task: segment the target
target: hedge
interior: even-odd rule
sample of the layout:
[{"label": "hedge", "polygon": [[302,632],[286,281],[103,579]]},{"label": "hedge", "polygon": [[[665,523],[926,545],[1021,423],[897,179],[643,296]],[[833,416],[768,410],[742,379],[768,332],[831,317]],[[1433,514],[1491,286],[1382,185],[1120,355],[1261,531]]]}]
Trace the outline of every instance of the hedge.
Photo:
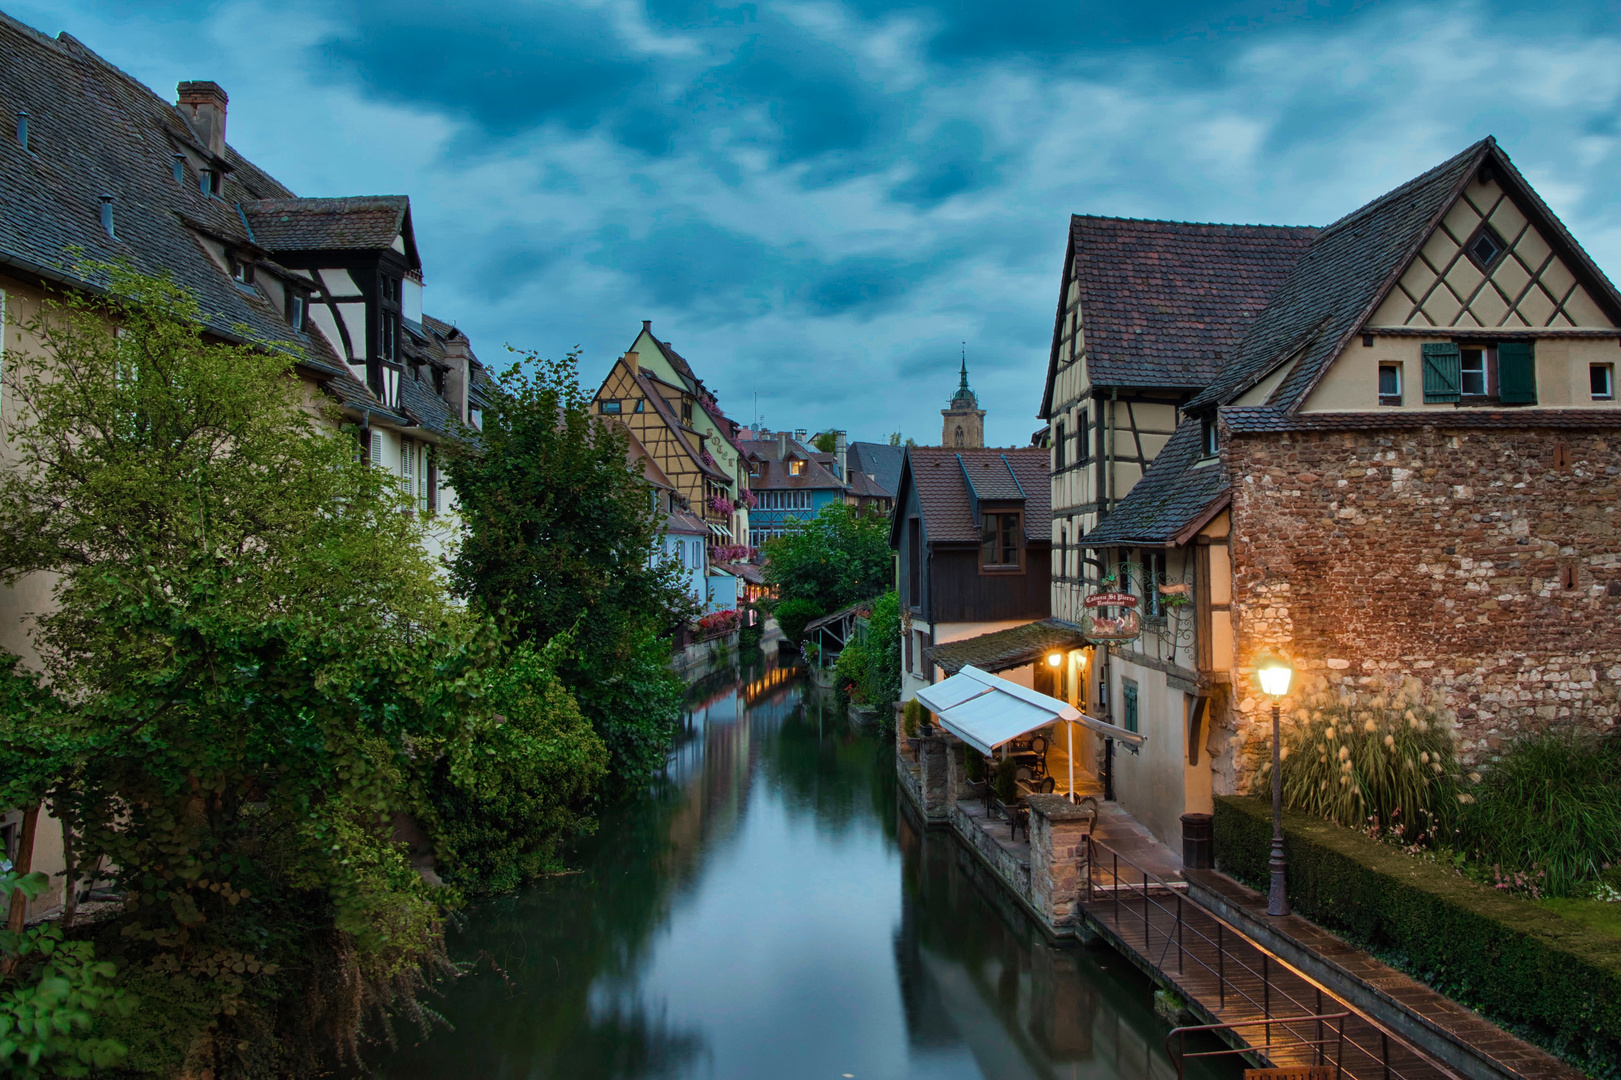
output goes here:
[{"label": "hedge", "polygon": [[[1288,898],[1296,912],[1355,940],[1441,992],[1469,1006],[1595,1075],[1621,1078],[1621,941],[1465,878],[1447,866],[1407,856],[1398,849],[1315,817],[1286,809],[1284,819]],[[1217,869],[1264,890],[1270,875],[1271,808],[1269,799],[1228,796],[1215,799],[1214,835]]]}]

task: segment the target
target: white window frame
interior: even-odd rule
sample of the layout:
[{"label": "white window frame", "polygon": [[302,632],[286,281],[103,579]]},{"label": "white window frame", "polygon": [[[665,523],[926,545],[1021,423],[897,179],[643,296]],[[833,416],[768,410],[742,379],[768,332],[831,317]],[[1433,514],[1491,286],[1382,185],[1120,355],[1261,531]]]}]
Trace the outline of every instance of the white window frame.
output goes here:
[{"label": "white window frame", "polygon": [[[1614,363],[1595,363],[1590,365],[1590,378],[1589,383],[1592,400],[1601,401],[1615,401],[1615,380]],[[1603,371],[1605,380],[1606,392],[1602,393],[1592,392],[1593,373]],[[3,316],[3,294],[0,294],[0,316]],[[3,356],[3,350],[0,350],[0,356]]]}]

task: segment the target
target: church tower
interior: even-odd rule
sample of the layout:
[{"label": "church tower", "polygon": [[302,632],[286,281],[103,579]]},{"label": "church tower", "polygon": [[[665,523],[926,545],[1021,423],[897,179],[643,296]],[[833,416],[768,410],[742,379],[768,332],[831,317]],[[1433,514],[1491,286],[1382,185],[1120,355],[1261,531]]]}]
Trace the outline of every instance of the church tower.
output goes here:
[{"label": "church tower", "polygon": [[964,351],[959,386],[947,409],[942,410],[943,422],[942,446],[950,449],[971,448],[980,448],[984,446],[983,422],[986,411],[979,409],[976,394],[969,388]]}]

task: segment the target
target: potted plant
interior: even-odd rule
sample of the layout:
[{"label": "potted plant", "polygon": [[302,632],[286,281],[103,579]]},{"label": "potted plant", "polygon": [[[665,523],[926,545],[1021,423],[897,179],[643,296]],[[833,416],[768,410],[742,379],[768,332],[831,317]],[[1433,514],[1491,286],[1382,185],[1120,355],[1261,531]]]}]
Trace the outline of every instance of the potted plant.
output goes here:
[{"label": "potted plant", "polygon": [[1025,828],[1028,837],[1028,809],[1018,788],[1018,759],[1008,757],[997,760],[992,781],[993,791],[1003,814],[1010,824],[1010,838],[1020,828]]},{"label": "potted plant", "polygon": [[914,698],[905,703],[902,712],[902,728],[907,744],[907,749],[915,757],[917,753],[917,744],[919,739],[926,731],[929,714],[922,704]]}]

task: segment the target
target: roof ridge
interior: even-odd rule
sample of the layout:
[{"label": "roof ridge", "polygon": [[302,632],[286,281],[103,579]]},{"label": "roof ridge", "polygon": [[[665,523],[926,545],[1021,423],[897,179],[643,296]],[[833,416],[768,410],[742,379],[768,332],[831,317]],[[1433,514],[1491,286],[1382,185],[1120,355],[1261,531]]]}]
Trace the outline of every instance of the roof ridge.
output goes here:
[{"label": "roof ridge", "polygon": [[1237,229],[1254,229],[1272,231],[1295,230],[1320,230],[1323,226],[1256,223],[1217,222],[1199,222],[1174,219],[1141,218],[1115,215],[1082,214],[1071,213],[1072,224],[1079,221],[1101,221],[1137,224],[1169,225],[1194,228]]}]

